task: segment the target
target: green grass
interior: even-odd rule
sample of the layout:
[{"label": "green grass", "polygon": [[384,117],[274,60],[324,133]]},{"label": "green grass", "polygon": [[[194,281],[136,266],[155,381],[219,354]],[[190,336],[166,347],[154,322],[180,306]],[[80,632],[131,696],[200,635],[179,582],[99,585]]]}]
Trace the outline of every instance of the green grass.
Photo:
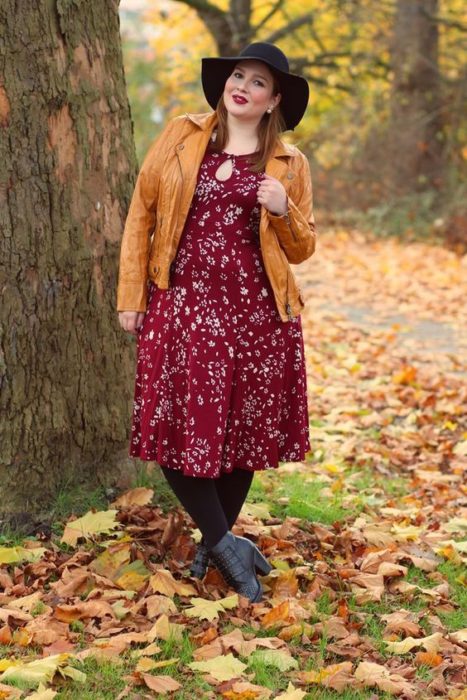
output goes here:
[{"label": "green grass", "polygon": [[[278,517],[291,516],[330,525],[337,521],[344,520],[350,516],[355,517],[357,510],[355,511],[341,505],[345,494],[337,493],[331,497],[322,495],[321,491],[328,486],[327,482],[312,479],[304,480],[303,473],[288,473],[282,475],[277,484],[274,495],[275,500],[271,507],[271,514]],[[288,498],[287,503],[279,503],[279,499]]]},{"label": "green grass", "polygon": [[24,543],[24,534],[19,533],[14,530],[9,526],[3,525],[0,535],[0,547],[7,547],[22,546]]},{"label": "green grass", "polygon": [[80,516],[92,509],[101,510],[107,510],[109,503],[104,487],[90,491],[83,485],[75,485],[69,488],[65,486],[57,492],[54,502],[51,507],[51,515],[54,521],[64,521],[68,519],[71,514]]},{"label": "green grass", "polygon": [[409,486],[410,478],[396,474],[388,476],[375,471],[370,467],[366,466],[364,467],[351,467],[346,473],[345,479],[350,478],[353,487],[360,493],[370,492],[375,489],[381,489],[385,495],[394,498],[399,498],[409,493]]},{"label": "green grass", "polygon": [[439,616],[443,622],[451,632],[461,629],[467,628],[467,589],[465,573],[465,566],[457,565],[449,561],[445,561],[438,566],[438,571],[445,576],[451,588],[450,600],[455,604],[459,606],[457,610],[450,612],[438,612]]},{"label": "green grass", "polygon": [[241,660],[248,665],[247,673],[253,672],[254,676],[252,682],[270,689],[274,691],[277,691],[287,686],[286,683],[284,687],[284,672],[273,666],[265,663],[254,652],[247,659],[243,658]]},{"label": "green grass", "polygon": [[66,681],[63,687],[56,696],[57,700],[98,700],[114,700],[127,684],[123,676],[131,673],[134,663],[129,660],[127,654],[120,657],[123,663],[119,664],[109,661],[97,660],[90,656],[81,663],[71,661],[71,665],[86,674],[86,679],[84,683]]},{"label": "green grass", "polygon": [[332,615],[336,607],[336,603],[330,599],[329,592],[325,590],[316,600],[316,608],[317,612],[321,615]]}]

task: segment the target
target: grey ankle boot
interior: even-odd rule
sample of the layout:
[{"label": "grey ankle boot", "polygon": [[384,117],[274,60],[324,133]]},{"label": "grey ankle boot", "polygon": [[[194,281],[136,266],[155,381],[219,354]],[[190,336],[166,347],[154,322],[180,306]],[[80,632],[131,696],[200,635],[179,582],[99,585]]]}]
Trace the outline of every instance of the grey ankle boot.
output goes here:
[{"label": "grey ankle boot", "polygon": [[263,590],[255,571],[256,566],[263,574],[270,573],[271,567],[265,558],[253,543],[246,538],[236,536],[229,530],[214,547],[209,550],[210,557],[223,576],[225,580],[235,591],[248,598],[252,602],[257,602],[261,600]]},{"label": "grey ankle boot", "polygon": [[199,579],[203,579],[206,573],[210,558],[208,550],[206,546],[203,542],[200,542],[197,547],[193,560],[190,567],[191,576]]},{"label": "grey ankle boot", "polygon": [[[206,574],[211,558],[208,550],[202,539],[196,549],[194,557],[190,566],[190,570],[191,576],[202,580]],[[252,545],[257,549],[258,553],[255,557],[255,567],[256,571],[263,575],[267,575],[272,569],[271,565],[270,565],[255,545]]]}]

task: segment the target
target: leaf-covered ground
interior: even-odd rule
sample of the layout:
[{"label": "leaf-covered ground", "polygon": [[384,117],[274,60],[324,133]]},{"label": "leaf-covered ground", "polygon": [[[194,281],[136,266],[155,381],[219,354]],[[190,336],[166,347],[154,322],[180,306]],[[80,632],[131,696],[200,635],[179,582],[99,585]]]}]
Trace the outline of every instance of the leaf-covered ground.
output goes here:
[{"label": "leaf-covered ground", "polygon": [[53,538],[0,543],[0,698],[116,699],[153,697],[299,700],[305,698],[357,700],[382,698],[467,700],[467,457],[465,325],[467,288],[467,262],[436,246],[365,241],[361,236],[337,232],[322,236],[316,256],[296,270],[309,303],[302,317],[305,336],[313,449],[304,464],[284,464],[277,470],[258,473],[234,532],[253,538],[275,567],[263,580],[264,600],[254,605],[227,588],[217,571],[211,568],[203,582],[190,578],[188,568],[199,533],[174,503],[157,469],[139,488],[129,491],[108,507],[56,526]]}]

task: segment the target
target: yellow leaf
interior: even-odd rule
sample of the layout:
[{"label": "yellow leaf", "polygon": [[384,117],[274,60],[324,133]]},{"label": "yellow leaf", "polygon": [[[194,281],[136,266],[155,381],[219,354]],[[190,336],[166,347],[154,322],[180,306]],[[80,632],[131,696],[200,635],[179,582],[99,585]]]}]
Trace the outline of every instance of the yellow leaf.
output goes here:
[{"label": "yellow leaf", "polygon": [[71,546],[76,546],[79,538],[89,539],[98,534],[108,533],[119,527],[119,523],[115,519],[118,510],[108,510],[95,512],[90,511],[82,517],[67,523],[61,541]]},{"label": "yellow leaf", "polygon": [[156,593],[158,592],[171,598],[176,594],[183,596],[195,595],[197,592],[193,585],[184,583],[180,581],[175,580],[170,572],[165,569],[160,569],[150,578],[150,583],[152,590]]},{"label": "yellow leaf", "polygon": [[86,682],[87,677],[85,673],[69,665],[62,668],[57,669],[61,675],[68,677],[77,682],[81,682],[82,683]]},{"label": "yellow leaf", "polygon": [[157,638],[166,640],[173,638],[181,641],[183,633],[184,627],[185,626],[170,622],[166,614],[160,616],[155,624],[147,634],[147,639],[151,642]]},{"label": "yellow leaf", "polygon": [[0,677],[1,681],[16,681],[27,687],[35,687],[42,683],[50,682],[60,666],[64,666],[70,654],[63,653],[28,662],[17,664],[6,669]]},{"label": "yellow leaf", "polygon": [[424,647],[427,651],[435,653],[438,651],[442,638],[441,633],[435,633],[424,638],[414,638],[410,636],[399,642],[392,642],[386,641],[387,650],[399,654],[404,654],[410,652],[413,648],[420,647]]},{"label": "yellow leaf", "polygon": [[408,541],[412,540],[414,541],[418,540],[424,528],[411,525],[405,526],[400,526],[394,523],[391,528],[391,532],[394,533],[396,541]]},{"label": "yellow leaf", "polygon": [[138,591],[142,589],[150,575],[150,573],[141,560],[138,559],[120,569],[113,580],[120,588],[129,590]]},{"label": "yellow leaf", "polygon": [[271,518],[271,516],[268,505],[264,503],[253,503],[245,502],[241,510],[242,514],[244,514],[260,519],[267,520]]},{"label": "yellow leaf", "polygon": [[32,562],[39,560],[48,549],[41,547],[29,549],[19,546],[17,547],[0,547],[0,565],[3,564],[18,563],[24,560]]},{"label": "yellow leaf", "polygon": [[238,605],[238,595],[235,594],[223,599],[217,600],[209,600],[201,598],[191,598],[190,601],[193,607],[185,609],[184,612],[188,617],[196,617],[200,619],[206,619],[210,621],[219,617],[219,612],[223,612],[227,609],[232,609]]},{"label": "yellow leaf", "polygon": [[37,691],[28,696],[28,700],[52,700],[58,693],[52,689],[46,689],[44,685],[40,684]]},{"label": "yellow leaf", "polygon": [[302,700],[305,696],[307,693],[299,689],[294,688],[291,682],[289,681],[286,692],[276,696],[275,700]]},{"label": "yellow leaf", "polygon": [[100,575],[113,580],[120,568],[129,563],[131,559],[130,543],[115,542],[90,563],[89,568],[93,571]]},{"label": "yellow leaf", "polygon": [[189,668],[203,672],[207,672],[217,680],[220,681],[226,681],[236,677],[240,676],[247,667],[246,665],[234,657],[232,653],[215,657],[207,661],[193,662],[188,664]]}]

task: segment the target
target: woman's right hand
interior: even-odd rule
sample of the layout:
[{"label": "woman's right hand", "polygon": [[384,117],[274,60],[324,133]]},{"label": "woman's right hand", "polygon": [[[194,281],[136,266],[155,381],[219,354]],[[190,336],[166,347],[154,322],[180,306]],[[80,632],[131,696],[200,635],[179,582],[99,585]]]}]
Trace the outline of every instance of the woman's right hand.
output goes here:
[{"label": "woman's right hand", "polygon": [[123,311],[118,313],[119,322],[122,329],[136,336],[140,326],[142,325],[145,314],[145,312],[129,311]]}]

